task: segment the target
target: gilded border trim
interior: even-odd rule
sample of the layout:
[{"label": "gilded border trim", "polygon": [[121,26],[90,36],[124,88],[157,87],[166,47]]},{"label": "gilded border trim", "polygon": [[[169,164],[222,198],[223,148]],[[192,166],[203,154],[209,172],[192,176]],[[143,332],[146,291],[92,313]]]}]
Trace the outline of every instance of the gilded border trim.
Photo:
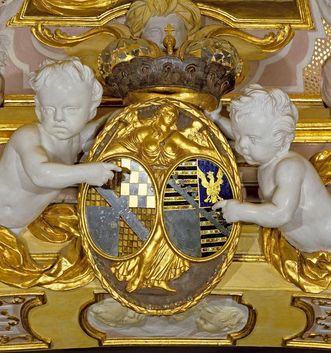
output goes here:
[{"label": "gilded border trim", "polygon": [[[302,106],[307,107],[319,107],[323,108],[323,102],[321,96],[318,94],[311,94],[299,93],[297,94],[289,94],[289,96],[294,103],[300,107]],[[35,106],[33,94],[7,94],[4,98],[4,107],[8,107],[23,106],[27,107],[30,106]],[[121,98],[116,98],[108,96],[103,96],[102,99],[101,106],[112,107],[123,107],[124,104]],[[230,104],[231,100],[239,96],[241,93],[229,93],[223,96],[221,100],[225,105]]]},{"label": "gilded border trim", "polygon": [[[327,300],[331,301],[331,296],[320,295],[312,294],[306,294],[302,295],[293,295],[292,297],[291,306],[295,307],[302,310],[305,314],[307,319],[304,329],[298,333],[285,338],[283,338],[282,345],[288,347],[318,348],[331,349],[331,343],[315,342],[311,340],[303,341],[302,337],[306,332],[313,328],[315,321],[315,313],[313,307],[307,303],[301,300],[304,298],[308,298],[320,300]],[[298,339],[302,339],[301,341]]]},{"label": "gilded border trim", "polygon": [[35,297],[28,300],[21,306],[20,313],[20,321],[23,328],[26,332],[29,335],[35,340],[40,342],[29,342],[25,343],[13,344],[4,345],[0,344],[0,351],[24,350],[39,349],[47,349],[51,347],[51,341],[49,338],[45,338],[40,335],[33,330],[29,321],[29,311],[35,307],[40,306],[46,303],[46,296],[44,292],[40,293],[34,293],[36,292],[28,293],[11,293],[0,295],[0,299],[10,297],[19,297],[23,298],[29,296]]},{"label": "gilded border trim", "polygon": [[266,259],[264,255],[254,254],[242,254],[238,253],[240,254],[235,254],[233,260],[235,262],[248,262],[253,263],[259,262],[257,263],[262,263],[266,262]]},{"label": "gilded border trim", "polygon": [[[25,0],[18,13],[8,21],[8,26],[12,27],[23,26],[33,26],[41,22],[45,25],[52,26],[58,26],[99,27],[114,19],[125,15],[131,4],[129,3],[112,8],[97,16],[72,16],[64,17],[53,15],[46,16],[38,15],[25,15],[32,0]],[[243,28],[278,28],[280,24],[290,24],[295,29],[303,29],[310,30],[314,28],[309,5],[307,0],[296,0],[300,18],[286,19],[280,17],[275,19],[263,19],[259,18],[253,19],[237,18],[217,7],[197,2],[197,4],[201,11],[202,15],[208,16],[214,19],[223,21],[232,27]]]},{"label": "gilded border trim", "polygon": [[201,11],[202,15],[204,15],[223,22],[227,24],[232,27],[241,28],[249,28],[264,29],[279,28],[279,24],[290,24],[293,29],[303,29],[310,30],[314,29],[314,24],[312,19],[309,5],[307,1],[303,0],[296,0],[300,16],[300,19],[285,19],[280,17],[273,19],[263,19],[259,18],[255,19],[246,19],[235,17],[216,7],[209,6],[201,3],[196,3]]}]

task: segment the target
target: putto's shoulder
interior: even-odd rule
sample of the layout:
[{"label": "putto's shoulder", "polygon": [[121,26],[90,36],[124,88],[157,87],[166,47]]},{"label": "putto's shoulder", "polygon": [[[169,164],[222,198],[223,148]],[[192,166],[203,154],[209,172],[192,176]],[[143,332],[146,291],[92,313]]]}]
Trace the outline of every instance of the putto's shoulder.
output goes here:
[{"label": "putto's shoulder", "polygon": [[17,129],[12,136],[9,142],[13,142],[18,140],[18,139],[22,140],[20,139],[37,138],[35,137],[39,136],[39,131],[38,124],[36,123],[32,124],[30,124],[24,125]]},{"label": "putto's shoulder", "polygon": [[297,172],[301,172],[305,167],[306,162],[304,158],[300,155],[294,152],[290,152],[280,160],[277,164],[277,170],[280,171],[284,171],[288,173],[291,173],[291,171]]}]

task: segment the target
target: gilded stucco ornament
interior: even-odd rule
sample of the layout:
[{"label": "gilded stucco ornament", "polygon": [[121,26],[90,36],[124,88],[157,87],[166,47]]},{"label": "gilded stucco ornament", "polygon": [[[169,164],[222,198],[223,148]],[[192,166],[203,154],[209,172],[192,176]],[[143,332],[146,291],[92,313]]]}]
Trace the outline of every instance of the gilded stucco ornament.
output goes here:
[{"label": "gilded stucco ornament", "polygon": [[127,23],[133,33],[141,38],[121,39],[109,44],[99,55],[99,69],[102,74],[108,95],[122,98],[129,106],[115,115],[107,124],[97,139],[87,161],[106,161],[117,165],[127,171],[117,183],[96,188],[85,186],[80,189],[79,202],[84,247],[94,271],[104,287],[122,304],[141,313],[170,315],[186,310],[205,297],[220,280],[231,261],[238,240],[239,224],[228,225],[221,216],[211,211],[212,200],[227,199],[231,197],[240,198],[240,184],[234,158],[230,148],[221,133],[204,116],[201,109],[214,109],[222,95],[233,89],[240,59],[236,50],[230,43],[219,38],[209,40],[209,52],[215,51],[215,55],[206,58],[200,53],[191,54],[190,49],[181,51],[187,37],[191,38],[200,27],[200,11],[193,2],[184,1],[135,1],[127,13]]},{"label": "gilded stucco ornament", "polygon": [[[308,5],[306,0],[301,0],[294,4],[288,4],[291,8],[288,12],[281,8],[276,21],[271,19],[263,19],[258,8],[238,14],[235,5],[230,1],[223,10],[219,5],[212,6],[201,3],[196,4],[189,0],[168,0],[164,1],[150,0],[141,0],[132,2],[83,0],[77,2],[71,1],[25,0],[20,12],[10,20],[9,25],[17,26],[24,25],[32,26],[32,32],[37,39],[46,45],[65,48],[68,54],[80,57],[85,64],[97,70],[97,56],[112,41],[122,38],[140,37],[154,42],[163,50],[164,29],[170,24],[173,28],[173,37],[177,40],[174,47],[175,51],[188,41],[217,37],[231,42],[237,49],[242,61],[242,69],[237,80],[243,80],[247,74],[249,69],[248,60],[261,60],[277,52],[290,42],[294,34],[293,28],[312,28],[312,23]],[[263,37],[251,35],[241,28],[275,29],[277,32],[270,32]],[[67,35],[63,27],[91,27],[93,28],[77,35]],[[223,23],[202,26],[202,15]],[[30,7],[39,9],[43,15],[39,16],[33,16]],[[118,23],[117,19],[124,15],[126,19],[125,25]],[[293,18],[287,14],[294,13]],[[51,26],[58,27],[55,31]],[[86,48],[90,49],[87,55]],[[49,13],[45,18],[44,13]]]},{"label": "gilded stucco ornament", "polygon": [[141,313],[170,315],[187,309],[206,296],[219,281],[230,263],[238,240],[239,224],[227,224],[224,219],[211,211],[212,197],[227,199],[233,197],[240,199],[240,183],[233,155],[225,139],[213,124],[197,109],[176,100],[164,99],[154,99],[129,106],[112,118],[98,137],[89,155],[89,161],[110,161],[128,171],[117,184],[100,188],[83,186],[80,191],[79,200],[81,227],[84,234],[84,246],[93,269],[104,287],[122,304]]},{"label": "gilded stucco ornament", "polygon": [[222,208],[223,215],[228,222],[242,221],[255,223],[263,227],[262,232],[262,246],[268,261],[273,264],[286,279],[294,283],[304,290],[311,292],[319,292],[329,286],[331,279],[330,273],[331,231],[331,197],[313,166],[299,154],[289,151],[290,145],[294,138],[295,128],[298,117],[297,109],[284,92],[279,89],[273,89],[267,90],[258,85],[250,85],[240,97],[232,101],[230,107],[230,121],[224,118],[219,119],[219,126],[235,140],[235,148],[245,159],[248,164],[258,166],[258,181],[262,199],[261,205],[235,200],[222,200],[215,204],[214,208]]}]

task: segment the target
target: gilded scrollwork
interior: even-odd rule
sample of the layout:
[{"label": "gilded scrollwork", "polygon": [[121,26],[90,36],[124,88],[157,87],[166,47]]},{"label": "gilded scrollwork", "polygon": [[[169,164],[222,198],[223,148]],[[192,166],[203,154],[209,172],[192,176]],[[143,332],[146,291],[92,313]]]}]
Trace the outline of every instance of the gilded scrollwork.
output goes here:
[{"label": "gilded scrollwork", "polygon": [[330,348],[331,344],[331,298],[325,297],[304,296],[298,295],[293,297],[292,302],[293,306],[303,310],[305,312],[307,321],[304,330],[297,334],[284,339],[285,345],[291,347]]},{"label": "gilded scrollwork", "polygon": [[45,299],[43,295],[30,293],[32,294],[8,295],[4,295],[0,296],[0,344],[1,350],[16,349],[24,348],[25,349],[49,348],[50,340],[41,337],[33,331],[29,324],[28,318],[29,312],[33,307],[41,305],[45,303]]},{"label": "gilded scrollwork", "polygon": [[231,43],[237,48],[240,58],[248,60],[260,60],[267,57],[271,53],[276,52],[286,46],[290,42],[294,35],[294,31],[290,25],[280,25],[276,33],[272,32],[268,33],[262,38],[260,38],[245,32],[239,28],[226,27],[219,25],[210,25],[204,27],[196,33],[195,40],[200,40],[206,38],[210,38],[217,37],[228,40]]},{"label": "gilded scrollwork", "polygon": [[32,27],[31,30],[33,34],[37,39],[43,43],[48,46],[54,47],[61,48],[73,47],[94,37],[100,34],[105,34],[109,36],[109,42],[113,39],[120,38],[123,36],[127,36],[129,33],[125,26],[117,25],[108,26],[104,26],[86,31],[85,33],[79,35],[71,36],[66,33],[61,29],[55,29],[53,33],[51,29],[46,27],[41,23],[36,24],[38,25]]},{"label": "gilded scrollwork", "polygon": [[[59,25],[67,23],[74,19],[78,25],[85,25],[88,23],[92,26],[97,26],[102,23],[103,24],[125,14],[128,10],[132,1],[123,0],[71,0],[67,1],[63,0],[25,0],[19,14],[12,21],[14,25],[25,24],[32,24],[42,19],[41,15],[49,21],[51,25]],[[234,0],[224,0],[219,6],[215,1],[212,5],[205,1],[201,1],[197,4],[203,16],[207,16],[226,23],[233,28],[236,24],[244,28],[277,28],[279,23],[290,24],[295,28],[302,29],[312,29],[312,22],[308,0],[287,1],[286,3],[280,4],[276,7],[271,5],[267,2],[263,7],[256,1],[249,4],[249,9],[245,10],[241,8],[238,13],[238,6]],[[268,18],[265,12],[273,13],[273,16]],[[30,10],[34,8],[34,13]]]}]

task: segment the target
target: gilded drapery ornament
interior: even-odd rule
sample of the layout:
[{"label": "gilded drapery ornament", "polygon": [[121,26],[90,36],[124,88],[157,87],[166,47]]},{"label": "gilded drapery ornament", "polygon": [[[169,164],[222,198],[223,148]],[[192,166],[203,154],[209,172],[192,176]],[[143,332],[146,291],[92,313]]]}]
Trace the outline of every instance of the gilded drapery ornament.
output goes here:
[{"label": "gilded drapery ornament", "polygon": [[40,286],[54,290],[60,291],[73,289],[86,285],[94,279],[94,274],[82,250],[80,233],[78,229],[78,218],[76,209],[73,205],[61,204],[55,204],[46,209],[45,213],[35,220],[29,227],[30,232],[37,238],[45,242],[54,243],[64,243],[69,241],[59,253],[55,260],[47,263],[36,261],[30,254],[25,244],[7,229],[3,227],[0,228],[1,237],[0,246],[1,253],[0,260],[0,281],[12,286],[22,288],[30,288],[36,286]]}]

